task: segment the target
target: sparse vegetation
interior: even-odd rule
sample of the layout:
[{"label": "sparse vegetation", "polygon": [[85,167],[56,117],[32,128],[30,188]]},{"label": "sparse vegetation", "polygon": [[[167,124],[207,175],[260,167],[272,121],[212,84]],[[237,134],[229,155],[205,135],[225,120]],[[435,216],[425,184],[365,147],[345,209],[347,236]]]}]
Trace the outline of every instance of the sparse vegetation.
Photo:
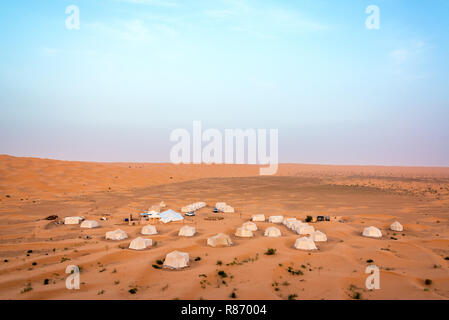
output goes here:
[{"label": "sparse vegetation", "polygon": [[362,297],[361,293],[359,292],[353,292],[352,298],[358,300],[360,300]]},{"label": "sparse vegetation", "polygon": [[62,263],[66,261],[70,260],[70,258],[64,257],[62,257],[60,261],[60,263]]},{"label": "sparse vegetation", "polygon": [[218,260],[216,264],[217,266],[221,266],[222,265],[222,261],[220,260]]},{"label": "sparse vegetation", "polygon": [[266,252],[263,254],[268,255],[275,255],[277,250],[273,248],[268,248]]},{"label": "sparse vegetation", "polygon": [[33,289],[30,282],[28,282],[25,287],[25,288],[22,289],[21,293],[25,293],[30,291],[33,290]]},{"label": "sparse vegetation", "polygon": [[226,278],[227,276],[227,275],[223,270],[219,270],[221,271],[218,271],[218,275],[222,278]]},{"label": "sparse vegetation", "polygon": [[291,267],[288,267],[287,271],[291,274],[294,275],[303,275],[304,273],[300,270],[299,269],[295,270]]},{"label": "sparse vegetation", "polygon": [[138,290],[137,288],[131,288],[129,291],[130,294],[136,294]]},{"label": "sparse vegetation", "polygon": [[294,300],[298,297],[297,294],[291,294],[288,296],[288,300]]},{"label": "sparse vegetation", "polygon": [[432,280],[430,279],[425,279],[425,284],[427,285],[431,285],[432,284]]}]

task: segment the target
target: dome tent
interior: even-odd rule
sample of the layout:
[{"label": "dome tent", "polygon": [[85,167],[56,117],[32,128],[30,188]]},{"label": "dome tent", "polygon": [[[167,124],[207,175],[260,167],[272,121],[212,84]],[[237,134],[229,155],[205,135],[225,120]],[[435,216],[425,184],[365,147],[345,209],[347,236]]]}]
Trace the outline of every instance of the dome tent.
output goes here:
[{"label": "dome tent", "polygon": [[181,236],[190,237],[195,235],[196,231],[195,227],[189,226],[182,226],[179,231],[178,236]]},{"label": "dome tent", "polygon": [[307,224],[301,224],[296,228],[296,232],[301,235],[308,235],[312,234],[315,230],[314,227]]},{"label": "dome tent", "polygon": [[292,230],[296,231],[296,228],[304,223],[300,220],[289,220],[291,221],[287,221],[286,226],[288,228]]},{"label": "dome tent", "polygon": [[64,224],[71,225],[78,224],[85,219],[82,217],[76,216],[74,217],[65,217],[64,222]]},{"label": "dome tent", "polygon": [[251,220],[254,222],[264,222],[265,220],[265,218],[264,214],[256,214],[258,215],[253,215]]},{"label": "dome tent", "polygon": [[313,240],[308,237],[301,237],[296,240],[294,247],[299,250],[317,250],[317,248]]},{"label": "dome tent", "polygon": [[248,222],[243,223],[242,226],[244,228],[251,231],[257,231],[258,229],[257,225],[253,222],[248,221]]},{"label": "dome tent", "polygon": [[231,239],[228,235],[221,233],[207,239],[207,245],[214,247],[221,247],[230,246],[233,244]]},{"label": "dome tent", "polygon": [[269,218],[269,222],[274,223],[282,223],[284,218],[282,217],[284,216],[270,216]]},{"label": "dome tent", "polygon": [[139,237],[133,240],[132,240],[129,246],[130,249],[138,250],[142,250],[148,248],[146,247],[152,246],[152,240],[150,239],[146,239]]},{"label": "dome tent", "polygon": [[403,231],[403,226],[397,221],[395,221],[395,222],[391,224],[390,229],[390,230],[395,231],[399,231],[397,232]]},{"label": "dome tent", "polygon": [[86,220],[82,222],[80,226],[82,228],[95,228],[99,227],[99,223],[97,221],[91,220]]},{"label": "dome tent", "polygon": [[317,230],[312,233],[311,236],[310,236],[313,241],[318,242],[323,242],[327,241],[327,235],[322,232]]},{"label": "dome tent", "polygon": [[296,221],[296,218],[295,218],[289,217],[291,218],[284,218],[283,223],[282,221],[283,225],[287,226],[288,224],[288,222],[292,221]]},{"label": "dome tent", "polygon": [[158,233],[155,226],[151,225],[147,225],[143,227],[141,231],[141,234],[146,235],[153,235]]},{"label": "dome tent", "polygon": [[175,269],[179,269],[184,268],[189,266],[189,254],[184,252],[176,251],[174,251],[167,254],[165,259],[163,265],[164,268]]},{"label": "dome tent", "polygon": [[127,239],[128,237],[125,231],[121,230],[122,229],[117,229],[117,230],[106,232],[106,239],[115,240],[120,240]]},{"label": "dome tent", "polygon": [[252,231],[247,229],[243,227],[238,227],[236,231],[235,236],[240,237],[252,237],[254,236]]},{"label": "dome tent", "polygon": [[369,227],[364,228],[362,235],[366,237],[379,238],[383,237],[381,231],[377,228],[373,226],[371,226]]},{"label": "dome tent", "polygon": [[281,236],[281,232],[278,228],[274,227],[269,227],[265,230],[264,235],[264,236],[269,237],[279,237]]}]

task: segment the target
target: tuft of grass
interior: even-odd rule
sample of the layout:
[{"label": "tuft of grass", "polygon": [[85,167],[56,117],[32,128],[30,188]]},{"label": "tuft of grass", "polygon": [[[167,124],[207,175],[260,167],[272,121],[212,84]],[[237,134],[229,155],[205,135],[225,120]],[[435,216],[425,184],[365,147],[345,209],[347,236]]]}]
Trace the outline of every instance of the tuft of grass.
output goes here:
[{"label": "tuft of grass", "polygon": [[295,270],[291,267],[288,267],[287,271],[291,274],[294,275],[303,275],[304,273],[300,270],[299,269]]},{"label": "tuft of grass", "polygon": [[25,293],[30,291],[33,290],[33,289],[30,282],[28,282],[25,287],[25,288],[22,289],[21,293]]},{"label": "tuft of grass", "polygon": [[115,280],[114,283],[114,285],[116,285],[120,284],[120,281],[119,280]]},{"label": "tuft of grass", "polygon": [[60,261],[60,263],[62,263],[66,261],[70,260],[70,258],[64,257],[62,257]]},{"label": "tuft of grass", "polygon": [[98,291],[97,295],[101,295],[104,294],[105,291],[103,290],[99,290],[101,291]]},{"label": "tuft of grass", "polygon": [[432,284],[432,280],[430,279],[425,279],[425,284],[427,285],[431,285]]},{"label": "tuft of grass", "polygon": [[359,292],[354,292],[352,296],[352,298],[356,300],[360,300],[362,297],[361,293]]},{"label": "tuft of grass", "polygon": [[226,278],[227,276],[227,275],[223,270],[219,270],[221,271],[218,271],[218,275],[223,278]]},{"label": "tuft of grass", "polygon": [[263,254],[268,255],[275,255],[277,250],[274,248],[268,248],[266,252]]},{"label": "tuft of grass", "polygon": [[218,260],[216,264],[216,265],[221,266],[223,264],[221,260]]}]

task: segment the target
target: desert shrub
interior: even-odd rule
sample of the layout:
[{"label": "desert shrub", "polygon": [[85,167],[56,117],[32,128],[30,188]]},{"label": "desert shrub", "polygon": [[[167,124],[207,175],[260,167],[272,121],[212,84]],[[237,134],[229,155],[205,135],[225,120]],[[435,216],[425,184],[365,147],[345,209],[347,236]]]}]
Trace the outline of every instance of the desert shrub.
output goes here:
[{"label": "desert shrub", "polygon": [[159,265],[162,265],[163,263],[163,261],[158,259],[157,261],[156,259],[156,263]]},{"label": "desert shrub", "polygon": [[219,270],[221,271],[218,271],[218,275],[223,278],[226,278],[227,276],[227,275],[223,270]]},{"label": "desert shrub", "polygon": [[220,260],[218,260],[216,264],[216,265],[221,266],[222,265],[222,261]]},{"label": "desert shrub", "polygon": [[152,267],[156,269],[161,269],[160,265],[156,264],[152,264]]},{"label": "desert shrub", "polygon": [[354,292],[352,296],[353,299],[360,300],[362,297],[361,293],[359,292]]},{"label": "desert shrub", "polygon": [[432,280],[430,279],[425,279],[425,284],[427,285],[431,285],[432,284]]},{"label": "desert shrub", "polygon": [[307,216],[305,220],[307,222],[311,222],[313,219],[313,217],[311,216]]},{"label": "desert shrub", "polygon": [[291,294],[288,296],[288,300],[294,300],[298,297],[297,294]]},{"label": "desert shrub", "polygon": [[303,275],[303,272],[300,270],[299,269],[295,270],[291,267],[288,267],[287,271],[291,274],[294,275]]},{"label": "desert shrub", "polygon": [[70,258],[64,257],[62,257],[60,261],[60,263],[62,263],[66,261],[70,260]]},{"label": "desert shrub", "polygon": [[230,296],[230,298],[234,298],[233,299],[237,298],[235,291],[233,291]]},{"label": "desert shrub", "polygon": [[130,294],[136,294],[138,290],[137,288],[131,288],[129,291]]},{"label": "desert shrub", "polygon": [[373,259],[369,259],[365,261],[368,263],[372,263],[375,261]]},{"label": "desert shrub", "polygon": [[200,261],[201,259],[201,257],[197,257],[193,260],[196,261]]},{"label": "desert shrub", "polygon": [[43,284],[46,285],[50,284],[49,283],[49,279],[44,279],[44,280]]},{"label": "desert shrub", "polygon": [[272,255],[276,254],[276,249],[272,248],[268,248],[266,252],[263,254],[268,255]]}]

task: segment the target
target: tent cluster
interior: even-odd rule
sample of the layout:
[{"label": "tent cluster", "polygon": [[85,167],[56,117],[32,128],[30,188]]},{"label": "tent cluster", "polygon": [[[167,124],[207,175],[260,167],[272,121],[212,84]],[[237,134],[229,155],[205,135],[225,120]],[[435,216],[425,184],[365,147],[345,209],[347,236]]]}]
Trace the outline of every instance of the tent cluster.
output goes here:
[{"label": "tent cluster", "polygon": [[141,216],[146,216],[150,218],[159,219],[160,222],[166,223],[180,221],[184,220],[184,217],[179,213],[171,209],[161,212],[150,211],[145,213],[141,213]]},{"label": "tent cluster", "polygon": [[186,212],[195,211],[200,209],[206,206],[206,202],[195,202],[197,203],[190,204],[186,206],[182,207],[181,212],[185,213]]},{"label": "tent cluster", "polygon": [[215,206],[218,210],[224,213],[234,213],[235,211],[233,207],[228,205],[224,202],[217,202]]}]

